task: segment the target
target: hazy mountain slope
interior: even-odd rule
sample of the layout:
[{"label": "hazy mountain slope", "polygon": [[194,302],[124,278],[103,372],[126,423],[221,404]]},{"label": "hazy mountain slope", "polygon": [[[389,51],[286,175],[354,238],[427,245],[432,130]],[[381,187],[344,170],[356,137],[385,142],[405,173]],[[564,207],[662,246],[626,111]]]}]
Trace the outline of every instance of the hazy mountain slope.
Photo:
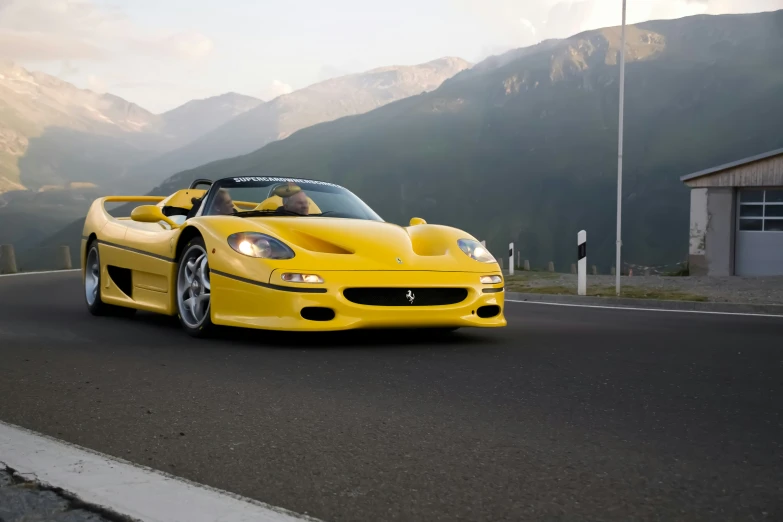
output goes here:
[{"label": "hazy mountain slope", "polygon": [[[484,239],[495,252],[503,253],[511,240],[538,267],[553,259],[562,270],[574,262],[576,232],[585,227],[590,240],[589,260],[606,272],[613,261],[616,193],[619,27],[588,32],[495,62],[482,64],[451,79],[434,92],[396,102],[366,114],[313,126],[248,155],[215,162],[175,175],[151,193],[168,193],[196,178],[254,174],[292,175],[341,182],[356,192],[388,220],[404,224],[413,215],[463,228]],[[677,20],[647,22],[628,29],[624,179],[624,260],[649,265],[682,261],[687,255],[689,194],[679,175],[783,146],[783,11],[750,15],[700,16]]]},{"label": "hazy mountain slope", "polygon": [[138,183],[139,190],[146,190],[167,176],[183,169],[190,168],[218,159],[232,157],[256,150],[273,141],[284,138],[296,131],[312,125],[346,116],[364,113],[394,101],[436,89],[443,81],[468,68],[471,64],[459,58],[444,58],[420,65],[383,67],[362,73],[331,79],[277,98],[242,114],[185,146],[139,166],[131,175]]},{"label": "hazy mountain slope", "polygon": [[[30,191],[19,191],[14,198],[8,198],[6,194],[0,195],[0,233],[1,239],[0,244],[4,243],[13,244],[18,254],[28,248],[37,246],[42,237],[52,236],[52,230],[58,230],[66,223],[72,220],[72,208],[77,207],[88,208],[91,201],[100,195],[96,190],[85,187],[80,187],[74,190],[63,190],[38,192]],[[30,207],[35,207],[37,211],[31,220]]]},{"label": "hazy mountain slope", "polygon": [[161,115],[156,115],[117,96],[84,90],[50,75],[29,71],[9,61],[1,61],[0,66],[0,224],[0,243],[15,243],[19,249],[31,245],[86,212],[92,199],[100,194],[124,192],[133,165],[185,144],[243,112],[264,102],[254,98],[233,93],[192,101]]},{"label": "hazy mountain slope", "polygon": [[[128,155],[141,154],[141,150],[149,151],[150,155],[165,150],[165,143],[160,140],[151,140],[145,135],[159,131],[162,125],[160,118],[136,105],[115,96],[97,94],[87,90],[83,90],[49,75],[29,71],[4,60],[0,65],[0,192],[20,185],[38,188],[56,177],[61,182],[82,180],[69,178],[71,172],[53,176],[60,164],[70,162],[58,156],[60,147],[72,151],[88,149],[90,161],[99,164],[110,159],[113,154],[120,155],[119,170]],[[20,162],[23,157],[44,169],[43,175],[49,179],[45,182],[38,179],[38,172],[24,169]],[[114,141],[112,149],[108,151],[97,148],[90,142],[95,137],[99,142]],[[50,152],[52,141],[59,142],[58,136],[63,136],[66,142],[62,147],[55,146]]]},{"label": "hazy mountain slope", "polygon": [[188,143],[222,125],[239,115],[256,107],[265,102],[260,99],[232,92],[204,99],[192,100],[176,108],[161,114],[164,124],[163,132],[168,136],[175,137],[183,144]]},{"label": "hazy mountain slope", "polygon": [[109,191],[119,188],[111,183],[127,175],[131,166],[183,145],[263,102],[255,98],[231,93],[202,100],[194,100],[161,115],[155,115],[137,105],[110,94],[100,94],[83,89],[44,73],[29,71],[9,61],[0,61],[0,192],[28,188],[36,190],[47,185],[63,186],[70,182],[91,182],[105,185]]}]

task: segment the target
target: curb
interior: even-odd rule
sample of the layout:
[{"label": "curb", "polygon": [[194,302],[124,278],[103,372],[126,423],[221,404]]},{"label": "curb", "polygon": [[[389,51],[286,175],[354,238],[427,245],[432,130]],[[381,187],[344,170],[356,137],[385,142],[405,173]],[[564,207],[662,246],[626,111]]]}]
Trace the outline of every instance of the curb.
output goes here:
[{"label": "curb", "polygon": [[529,293],[505,292],[506,299],[519,301],[594,306],[609,306],[650,309],[655,310],[697,311],[731,313],[775,315],[783,316],[783,305],[765,304],[725,303],[689,301],[663,300],[632,298],[604,297],[541,294]]}]

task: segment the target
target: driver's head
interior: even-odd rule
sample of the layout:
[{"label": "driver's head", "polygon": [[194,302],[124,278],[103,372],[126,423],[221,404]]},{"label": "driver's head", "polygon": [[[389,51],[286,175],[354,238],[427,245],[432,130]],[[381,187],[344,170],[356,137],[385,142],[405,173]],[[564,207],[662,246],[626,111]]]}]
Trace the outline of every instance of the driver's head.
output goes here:
[{"label": "driver's head", "polygon": [[283,199],[283,205],[286,210],[301,215],[309,215],[309,201],[304,191],[300,191],[295,194],[287,197]]},{"label": "driver's head", "polygon": [[233,201],[229,193],[226,189],[219,189],[215,197],[213,208],[213,214],[225,215],[229,215],[234,213]]}]

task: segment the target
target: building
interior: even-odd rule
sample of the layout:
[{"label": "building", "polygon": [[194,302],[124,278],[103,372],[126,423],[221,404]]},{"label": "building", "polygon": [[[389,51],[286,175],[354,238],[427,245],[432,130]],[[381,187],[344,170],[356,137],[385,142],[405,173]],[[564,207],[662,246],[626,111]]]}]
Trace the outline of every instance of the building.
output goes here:
[{"label": "building", "polygon": [[783,148],[774,151],[684,176],[680,179],[691,188],[689,266],[691,275],[728,276],[758,276],[783,275]]}]

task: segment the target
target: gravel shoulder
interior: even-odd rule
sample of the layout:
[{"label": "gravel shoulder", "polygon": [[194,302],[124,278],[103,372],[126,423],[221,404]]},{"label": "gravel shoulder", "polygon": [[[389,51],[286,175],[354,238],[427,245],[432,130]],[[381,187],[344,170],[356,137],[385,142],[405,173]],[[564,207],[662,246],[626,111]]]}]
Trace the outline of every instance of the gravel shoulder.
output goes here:
[{"label": "gravel shoulder", "polygon": [[34,481],[15,475],[7,468],[0,463],[0,521],[7,522],[133,522],[130,518],[110,513],[95,506],[88,505],[56,489],[46,487]]},{"label": "gravel shoulder", "polygon": [[[747,278],[739,277],[686,277],[652,275],[650,276],[622,276],[621,283],[623,297],[701,301],[720,303],[764,304],[783,304],[783,276]],[[577,288],[577,276],[573,274],[565,274],[545,272],[517,272],[512,276],[506,276],[506,287],[509,291],[563,295],[576,294]],[[615,276],[607,275],[588,275],[587,280],[588,295],[615,297]]]}]

